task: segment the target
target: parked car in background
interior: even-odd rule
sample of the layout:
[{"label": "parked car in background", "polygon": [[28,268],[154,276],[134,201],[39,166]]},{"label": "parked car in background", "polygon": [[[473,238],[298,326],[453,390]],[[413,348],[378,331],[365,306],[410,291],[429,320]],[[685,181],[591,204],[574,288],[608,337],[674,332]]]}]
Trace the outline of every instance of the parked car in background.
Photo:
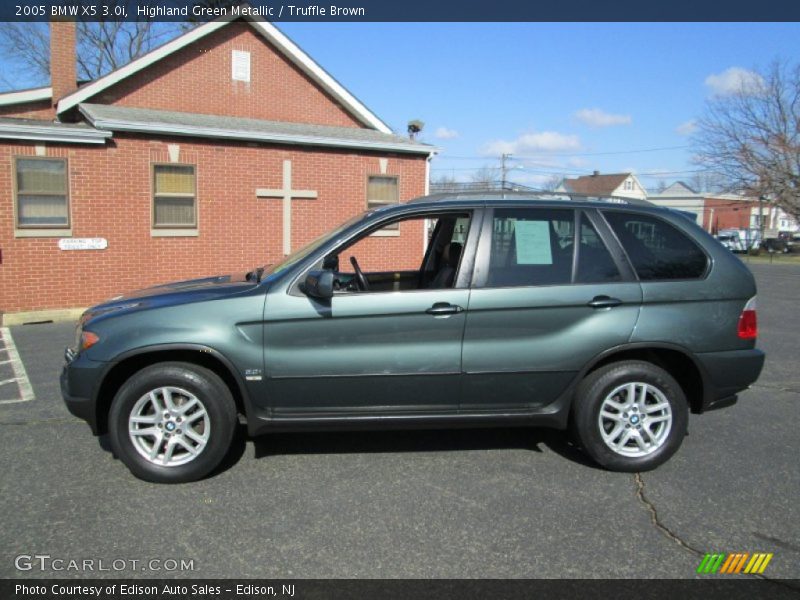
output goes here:
[{"label": "parked car in background", "polygon": [[742,252],[743,250],[738,236],[731,233],[720,233],[714,237],[726,248],[732,252]]},{"label": "parked car in background", "polygon": [[782,231],[777,234],[779,235],[776,237],[784,242],[788,252],[796,251],[796,249],[800,243],[800,232]]},{"label": "parked car in background", "polygon": [[[748,268],[695,223],[671,210],[649,205],[560,200],[519,194],[434,196],[368,211],[288,256],[283,262],[243,274],[179,282],[128,294],[89,309],[79,320],[75,346],[66,350],[61,385],[67,407],[97,434],[108,433],[113,451],[137,477],[155,482],[186,482],[208,475],[227,454],[240,415],[253,436],[280,431],[508,426],[543,426],[571,430],[579,446],[598,464],[615,471],[637,472],[655,468],[676,453],[687,431],[689,414],[729,405],[759,377],[765,356],[756,346],[756,284]],[[387,231],[436,223],[418,264],[379,269],[369,267],[378,243],[391,243]]]},{"label": "parked car in background", "polygon": [[720,243],[731,251],[737,253],[745,253],[751,250],[755,250],[759,249],[761,242],[760,232],[755,229],[722,229],[717,233],[716,238]]},{"label": "parked car in background", "polygon": [[774,253],[785,254],[790,252],[792,248],[791,244],[788,239],[777,237],[779,238],[766,238],[762,246],[762,249],[770,253]]}]

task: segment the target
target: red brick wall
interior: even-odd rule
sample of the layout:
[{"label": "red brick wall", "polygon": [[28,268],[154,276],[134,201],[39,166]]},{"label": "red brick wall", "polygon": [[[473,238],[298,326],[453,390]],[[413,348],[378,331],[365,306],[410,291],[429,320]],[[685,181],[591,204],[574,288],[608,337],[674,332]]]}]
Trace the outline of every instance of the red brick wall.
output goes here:
[{"label": "red brick wall", "polygon": [[[354,127],[363,126],[265,40],[244,22],[235,22],[171,55],[87,101],[98,103],[176,111],[317,124]],[[243,50],[251,53],[251,82],[233,81],[231,77],[231,50]]]},{"label": "red brick wall", "polygon": [[[293,188],[318,190],[318,200],[293,200],[292,238],[295,249],[365,209],[366,175],[380,173],[378,154],[312,149],[307,150],[240,143],[215,143],[182,139],[154,141],[139,137],[116,135],[110,147],[72,146],[47,146],[47,156],[64,156],[69,159],[72,237],[105,237],[109,248],[95,251],[59,251],[57,238],[14,238],[12,187],[13,156],[34,154],[33,145],[0,143],[0,312],[86,306],[133,289],[164,282],[243,270],[282,259],[282,204],[280,199],[256,199],[255,188],[282,188],[282,160],[293,160]],[[198,187],[199,237],[155,238],[151,236],[151,163],[168,161],[167,142],[180,144],[180,163],[196,164]],[[358,258],[376,270],[417,267],[422,257],[422,224],[404,224],[400,238],[370,238]],[[389,156],[387,173],[399,176],[402,201],[424,194],[425,157]]]},{"label": "red brick wall", "polygon": [[50,61],[51,83],[53,93],[52,102],[55,106],[59,100],[77,89],[76,40],[76,25],[74,21],[66,21],[53,20],[50,24]]},{"label": "red brick wall", "polygon": [[723,229],[750,229],[751,208],[759,206],[757,202],[751,202],[725,199],[705,198],[704,223],[704,228],[713,232]]},{"label": "red brick wall", "polygon": [[12,117],[51,120],[54,118],[55,112],[49,100],[38,102],[33,102],[0,107],[0,117]]}]

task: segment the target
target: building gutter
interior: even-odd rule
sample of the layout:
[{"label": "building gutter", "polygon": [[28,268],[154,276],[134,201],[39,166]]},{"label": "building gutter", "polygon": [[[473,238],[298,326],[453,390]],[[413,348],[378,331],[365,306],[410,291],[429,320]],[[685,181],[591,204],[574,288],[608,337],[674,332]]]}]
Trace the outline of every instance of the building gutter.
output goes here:
[{"label": "building gutter", "polygon": [[7,123],[0,123],[0,139],[43,141],[66,143],[87,144],[104,144],[107,139],[112,137],[112,132],[95,129],[84,129],[61,127],[54,125],[38,125]]},{"label": "building gutter", "polygon": [[197,126],[165,124],[154,122],[139,122],[111,119],[95,118],[81,107],[82,112],[94,127],[114,131],[154,134],[158,135],[224,139],[284,144],[332,147],[429,155],[434,149],[429,146],[419,146],[387,142],[377,142],[324,137],[247,131]]}]

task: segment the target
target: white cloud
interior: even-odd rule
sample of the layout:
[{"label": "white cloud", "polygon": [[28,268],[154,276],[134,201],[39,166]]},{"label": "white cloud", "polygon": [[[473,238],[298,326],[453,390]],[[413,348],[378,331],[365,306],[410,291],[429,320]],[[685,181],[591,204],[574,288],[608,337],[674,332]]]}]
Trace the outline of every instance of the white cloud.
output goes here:
[{"label": "white cloud", "polygon": [[552,152],[578,150],[582,147],[578,136],[550,131],[543,132],[532,132],[521,135],[514,140],[497,140],[489,143],[484,150],[486,154],[495,155],[508,153],[515,154],[521,154],[543,152]]},{"label": "white cloud", "polygon": [[586,167],[589,163],[589,161],[583,158],[579,157],[571,157],[567,162],[567,166],[575,168],[582,168]]},{"label": "white cloud", "polygon": [[562,176],[555,174],[512,174],[508,177],[514,181],[512,182],[539,188],[544,187],[555,183],[557,179],[560,183]]},{"label": "white cloud", "polygon": [[453,139],[459,137],[459,132],[453,129],[449,129],[446,127],[440,127],[435,130],[434,136],[439,139]]},{"label": "white cloud", "polygon": [[628,125],[632,123],[632,117],[629,115],[609,113],[598,108],[589,109],[585,108],[577,111],[574,115],[575,118],[588,126],[597,128],[621,125]]},{"label": "white cloud", "polygon": [[689,136],[697,130],[697,125],[695,120],[689,120],[679,125],[676,129],[676,133],[682,136]]},{"label": "white cloud", "polygon": [[708,75],[705,80],[705,85],[716,95],[722,96],[740,93],[753,93],[760,89],[764,82],[761,76],[753,71],[748,70],[740,67],[731,67],[720,73]]}]

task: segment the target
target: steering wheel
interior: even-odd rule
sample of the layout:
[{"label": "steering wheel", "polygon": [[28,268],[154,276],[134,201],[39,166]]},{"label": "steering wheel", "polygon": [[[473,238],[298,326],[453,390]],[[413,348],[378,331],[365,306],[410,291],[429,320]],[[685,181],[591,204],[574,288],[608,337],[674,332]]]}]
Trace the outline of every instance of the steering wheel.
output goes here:
[{"label": "steering wheel", "polygon": [[351,256],[349,260],[354,270],[357,287],[360,291],[369,291],[369,284],[355,257]]}]

